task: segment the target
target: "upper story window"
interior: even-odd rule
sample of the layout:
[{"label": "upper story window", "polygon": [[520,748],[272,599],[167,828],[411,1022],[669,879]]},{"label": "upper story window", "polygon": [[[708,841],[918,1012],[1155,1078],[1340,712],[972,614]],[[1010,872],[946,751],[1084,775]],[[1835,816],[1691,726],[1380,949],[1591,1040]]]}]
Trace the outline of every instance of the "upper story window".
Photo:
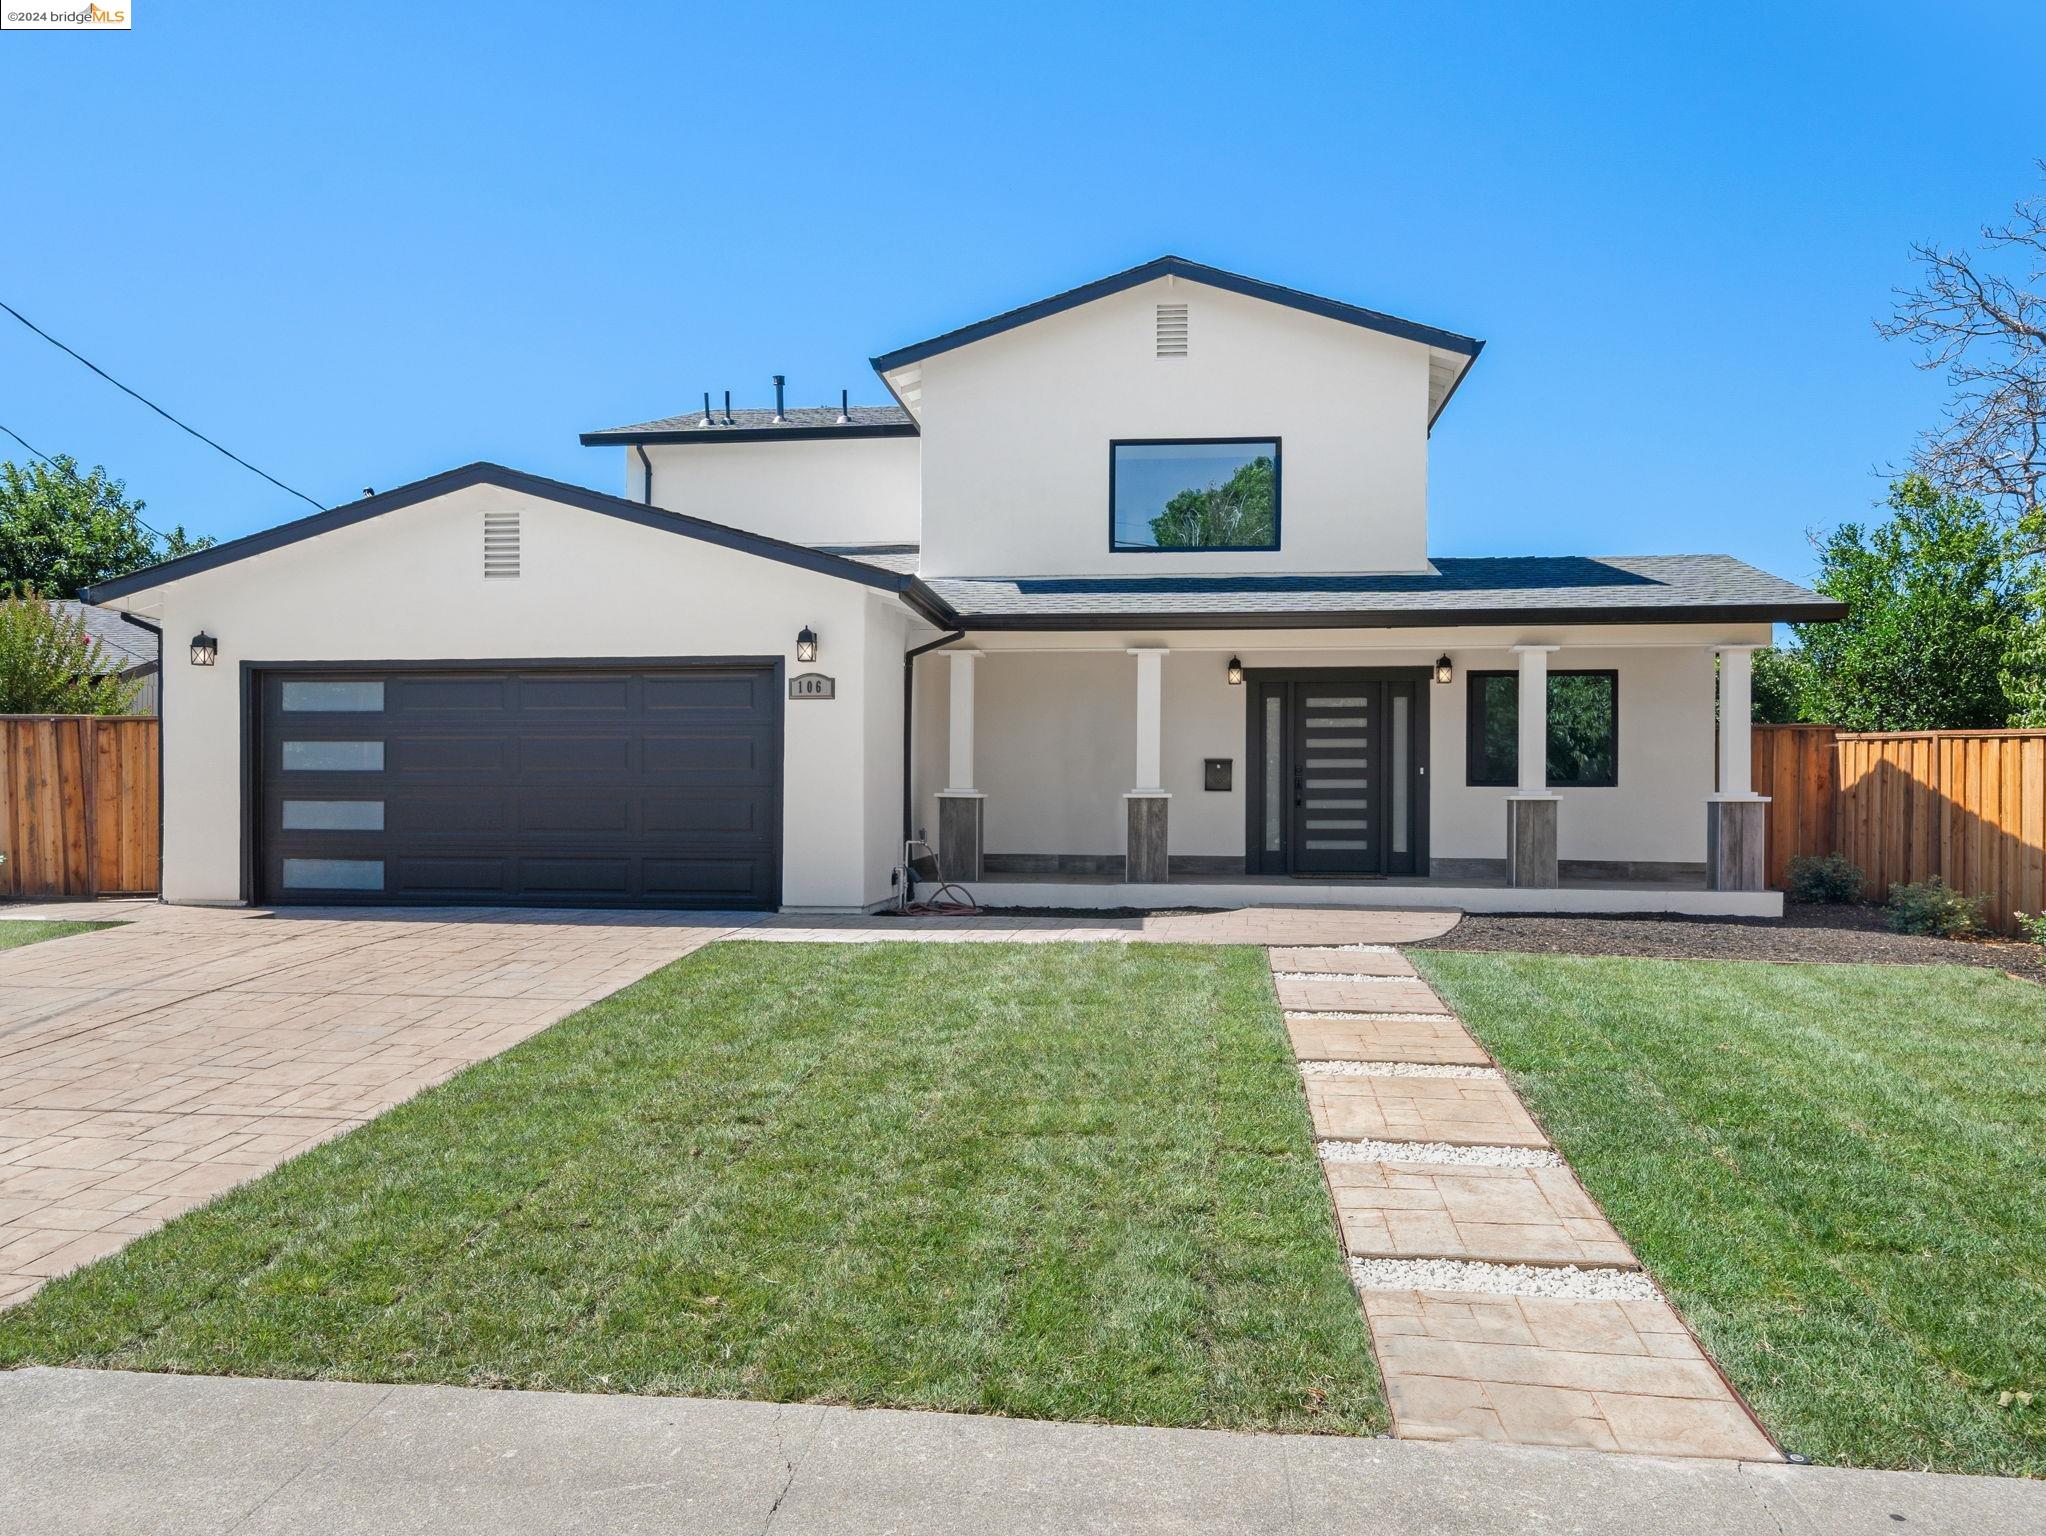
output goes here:
[{"label": "upper story window", "polygon": [[1111,443],[1111,551],[1267,551],[1279,549],[1280,483],[1280,444],[1277,438],[1126,440]]}]

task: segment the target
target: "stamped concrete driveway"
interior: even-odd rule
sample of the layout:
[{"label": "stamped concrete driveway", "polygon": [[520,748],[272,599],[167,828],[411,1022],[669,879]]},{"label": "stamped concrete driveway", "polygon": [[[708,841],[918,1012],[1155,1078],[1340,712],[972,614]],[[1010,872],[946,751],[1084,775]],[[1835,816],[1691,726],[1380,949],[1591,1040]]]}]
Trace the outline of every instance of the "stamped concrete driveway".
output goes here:
[{"label": "stamped concrete driveway", "polygon": [[15,909],[6,915],[125,920],[122,927],[0,951],[0,1307],[24,1299],[48,1279],[110,1252],[182,1211],[350,1128],[760,915],[474,911],[269,912],[102,903]]}]

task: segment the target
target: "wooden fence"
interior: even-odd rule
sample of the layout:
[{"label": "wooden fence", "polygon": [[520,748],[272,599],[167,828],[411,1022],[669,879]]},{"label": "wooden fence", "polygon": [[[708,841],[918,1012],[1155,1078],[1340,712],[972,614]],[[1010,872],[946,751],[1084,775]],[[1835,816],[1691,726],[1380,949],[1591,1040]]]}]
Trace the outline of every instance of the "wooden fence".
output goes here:
[{"label": "wooden fence", "polygon": [[0,897],[71,897],[155,893],[159,878],[159,721],[148,717],[0,716],[0,893]]},{"label": "wooden fence", "polygon": [[1847,734],[1826,726],[1757,726],[1754,732],[1755,789],[1772,797],[1768,819],[1767,869],[1771,885],[1781,885],[1792,856],[1838,852],[1865,872],[1871,898],[1883,899],[1891,885],[1939,876],[1966,895],[1984,898],[1984,921],[2009,931],[2014,911],[2046,911],[2046,732],[1993,730]]}]

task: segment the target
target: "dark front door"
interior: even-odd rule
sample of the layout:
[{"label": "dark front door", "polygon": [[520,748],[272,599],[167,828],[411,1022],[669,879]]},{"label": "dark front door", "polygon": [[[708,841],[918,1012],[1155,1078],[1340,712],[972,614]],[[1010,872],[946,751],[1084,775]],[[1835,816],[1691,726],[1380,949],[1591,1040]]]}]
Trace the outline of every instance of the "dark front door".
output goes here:
[{"label": "dark front door", "polygon": [[262,671],[256,675],[254,900],[270,903],[425,903],[697,907],[772,906],[779,897],[781,706],[774,665],[590,665]]},{"label": "dark front door", "polygon": [[1330,671],[1251,675],[1250,865],[1255,872],[1302,876],[1375,876],[1416,873],[1426,868],[1420,839],[1425,822],[1425,682],[1400,670]]}]

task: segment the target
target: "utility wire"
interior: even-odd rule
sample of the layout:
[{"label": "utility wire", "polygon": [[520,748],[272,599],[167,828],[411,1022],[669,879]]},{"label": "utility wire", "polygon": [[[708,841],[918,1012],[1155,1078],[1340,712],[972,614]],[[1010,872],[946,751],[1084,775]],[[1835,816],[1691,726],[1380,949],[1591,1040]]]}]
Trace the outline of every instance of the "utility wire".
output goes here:
[{"label": "utility wire", "polygon": [[[18,444],[32,456],[67,476],[75,486],[89,494],[93,494],[93,488],[72,470],[58,460],[42,453],[10,428],[0,423],[0,434],[4,434]],[[140,517],[130,513],[137,525],[169,545],[170,536],[144,522]]]},{"label": "utility wire", "polygon": [[250,463],[113,377],[104,370],[29,320],[10,305],[0,300],[0,307],[30,330],[174,425],[275,486],[323,511],[327,509],[320,503]]}]

